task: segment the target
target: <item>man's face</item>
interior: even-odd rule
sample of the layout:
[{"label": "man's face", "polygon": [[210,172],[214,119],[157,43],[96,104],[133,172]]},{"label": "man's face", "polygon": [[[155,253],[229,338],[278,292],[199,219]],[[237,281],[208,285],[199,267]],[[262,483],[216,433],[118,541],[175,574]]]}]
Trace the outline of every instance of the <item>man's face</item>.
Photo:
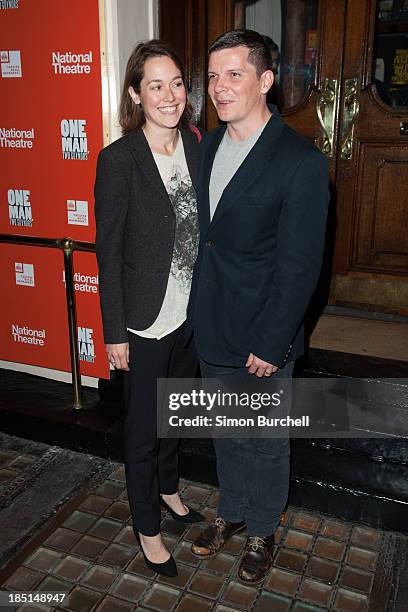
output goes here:
[{"label": "man's face", "polygon": [[209,77],[208,92],[217,111],[220,120],[227,122],[232,125],[244,124],[258,114],[265,104],[265,95],[272,85],[273,81],[273,74],[271,70],[266,71],[258,78],[255,67],[252,63],[248,62],[249,49],[241,46],[228,49],[224,49],[210,53],[208,71]]}]

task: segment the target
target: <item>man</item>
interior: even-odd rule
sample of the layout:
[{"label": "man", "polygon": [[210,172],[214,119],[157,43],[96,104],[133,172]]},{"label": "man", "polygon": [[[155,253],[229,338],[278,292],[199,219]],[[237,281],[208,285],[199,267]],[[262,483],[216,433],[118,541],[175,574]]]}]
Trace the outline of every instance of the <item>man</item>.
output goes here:
[{"label": "man", "polygon": [[[266,96],[273,83],[271,56],[261,35],[249,30],[238,30],[222,34],[209,49],[209,94],[223,124],[203,140],[198,179],[199,217],[201,238],[189,309],[204,378],[228,375],[263,377],[291,377],[294,361],[303,351],[303,317],[319,276],[323,250],[328,198],[328,170],[325,158],[313,145],[284,124],[276,108],[267,106]],[[192,544],[193,553],[203,558],[216,554],[230,537],[246,527],[249,535],[238,573],[242,581],[254,584],[263,580],[272,563],[273,535],[287,501],[289,477],[289,440],[285,437],[278,439],[215,439],[220,495],[218,517]]]}]

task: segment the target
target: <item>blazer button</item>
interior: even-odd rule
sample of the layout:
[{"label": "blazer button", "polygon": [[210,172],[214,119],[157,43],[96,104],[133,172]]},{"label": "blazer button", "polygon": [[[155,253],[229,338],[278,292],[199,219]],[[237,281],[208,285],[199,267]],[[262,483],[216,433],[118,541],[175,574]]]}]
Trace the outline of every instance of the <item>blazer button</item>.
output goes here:
[{"label": "blazer button", "polygon": [[206,246],[212,247],[210,246],[215,246],[215,243],[211,240],[210,240],[206,242]]}]

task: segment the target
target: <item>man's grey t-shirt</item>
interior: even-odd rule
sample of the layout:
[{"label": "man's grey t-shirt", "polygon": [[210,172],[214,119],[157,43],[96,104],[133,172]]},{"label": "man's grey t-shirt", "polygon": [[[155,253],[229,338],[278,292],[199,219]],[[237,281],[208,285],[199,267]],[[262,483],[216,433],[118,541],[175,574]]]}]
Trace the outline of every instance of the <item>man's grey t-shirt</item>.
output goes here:
[{"label": "man's grey t-shirt", "polygon": [[241,141],[233,141],[228,134],[227,128],[215,156],[211,174],[209,187],[210,207],[210,218],[212,219],[219,201],[225,188],[237,171],[260,136],[267,123],[266,122],[247,138]]}]

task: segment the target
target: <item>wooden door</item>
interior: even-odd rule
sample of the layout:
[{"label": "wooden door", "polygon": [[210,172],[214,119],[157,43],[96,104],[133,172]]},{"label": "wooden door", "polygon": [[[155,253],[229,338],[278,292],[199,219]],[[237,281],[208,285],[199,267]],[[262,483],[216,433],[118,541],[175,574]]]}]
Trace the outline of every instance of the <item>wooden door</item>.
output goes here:
[{"label": "wooden door", "polygon": [[348,0],[343,60],[344,65],[340,109],[340,124],[337,157],[338,170],[336,183],[337,205],[337,223],[331,301],[336,304],[408,315],[408,26],[408,2],[382,2],[374,0]]}]

